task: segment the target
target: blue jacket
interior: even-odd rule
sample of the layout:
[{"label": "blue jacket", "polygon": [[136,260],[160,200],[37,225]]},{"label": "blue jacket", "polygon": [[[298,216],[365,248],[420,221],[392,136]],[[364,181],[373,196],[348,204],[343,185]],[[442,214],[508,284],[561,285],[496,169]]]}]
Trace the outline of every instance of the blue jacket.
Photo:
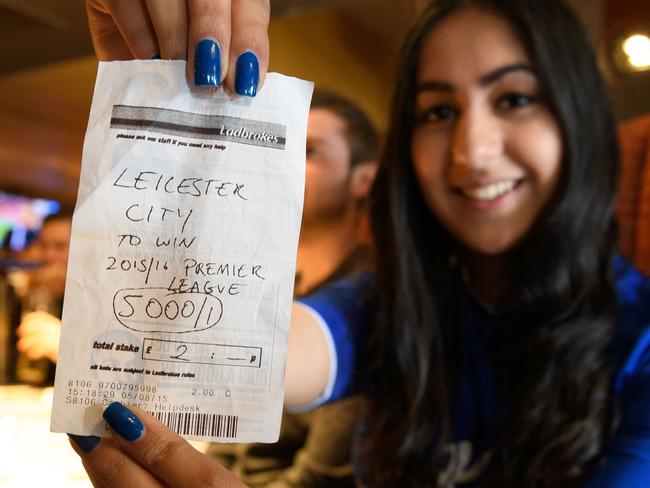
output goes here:
[{"label": "blue jacket", "polygon": [[[619,314],[612,343],[612,362],[615,369],[614,390],[620,409],[620,424],[607,450],[603,464],[587,477],[584,486],[589,488],[650,487],[650,280],[622,259],[616,259],[616,281],[619,304]],[[445,486],[470,486],[480,480],[481,475],[490,464],[491,449],[501,436],[506,413],[507,395],[498,385],[489,358],[490,352],[499,347],[503,323],[465,292],[461,302],[460,322],[461,332],[460,369],[461,373],[453,405],[455,443],[449,447],[451,463],[439,480]],[[332,353],[331,380],[325,393],[316,403],[335,400],[354,392],[359,345],[365,334],[358,324],[368,322],[372,301],[358,299],[360,294],[374,287],[374,276],[369,273],[346,279],[299,301],[312,310],[330,341]]]}]

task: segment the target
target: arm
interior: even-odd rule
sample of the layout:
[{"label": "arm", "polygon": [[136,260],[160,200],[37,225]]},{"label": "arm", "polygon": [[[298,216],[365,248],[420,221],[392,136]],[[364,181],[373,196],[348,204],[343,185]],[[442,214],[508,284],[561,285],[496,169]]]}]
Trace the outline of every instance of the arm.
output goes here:
[{"label": "arm", "polygon": [[[356,337],[363,332],[364,328],[351,326],[364,316],[367,308],[355,292],[359,286],[368,285],[368,280],[356,282],[344,281],[305,300],[304,304],[294,304],[289,336],[289,351],[285,378],[286,400],[290,405],[305,405],[320,397],[326,389],[328,397],[340,398],[353,389]],[[100,441],[96,438],[78,438],[76,449],[92,479],[100,486],[125,486],[121,483],[130,477],[135,480],[139,476],[149,479],[153,476],[168,482],[179,480],[171,486],[193,486],[191,475],[181,473],[182,466],[191,464],[206,465],[206,473],[214,478],[214,485],[206,484],[202,486],[228,486],[232,475],[216,462],[205,463],[206,456],[186,446],[184,440],[151,417],[134,409],[140,419],[132,423],[145,425],[133,441],[126,441],[119,429],[124,422],[115,423],[112,415],[104,416],[112,429],[113,439]],[[183,464],[178,462],[176,450],[182,451]],[[148,432],[155,432],[154,441],[148,440]],[[186,484],[182,484],[183,476],[188,476]],[[115,411],[121,411],[120,407],[111,407]]]},{"label": "arm", "polygon": [[284,387],[285,387],[285,407],[291,408],[310,404],[322,395],[329,381],[330,369],[330,351],[321,326],[319,325],[315,316],[305,307],[295,303],[292,308],[292,316],[288,344],[287,362]]},{"label": "arm", "polygon": [[[112,403],[103,414],[111,429],[111,439],[103,439],[91,436],[85,437],[71,436],[73,447],[82,459],[85,469],[96,486],[116,487],[131,486],[134,480],[140,488],[174,486],[179,488],[200,486],[211,487],[233,487],[244,486],[231,473],[218,463],[196,450],[174,432],[145,412],[134,407],[127,408],[118,403]],[[303,405],[309,403],[319,396],[325,388],[329,375],[329,351],[321,328],[312,314],[305,307],[294,305],[289,337],[289,349],[285,382],[286,394],[284,399],[294,405]],[[189,465],[193,469],[183,469]]]},{"label": "arm", "polygon": [[622,370],[617,377],[617,391],[619,398],[620,423],[608,447],[603,464],[596,469],[587,479],[584,488],[620,488],[650,486],[650,328],[640,338]]},{"label": "arm", "polygon": [[650,378],[648,378],[626,394],[624,401],[629,405],[623,406],[621,423],[607,450],[606,457],[603,465],[598,467],[587,479],[584,488],[620,488],[650,486]]}]

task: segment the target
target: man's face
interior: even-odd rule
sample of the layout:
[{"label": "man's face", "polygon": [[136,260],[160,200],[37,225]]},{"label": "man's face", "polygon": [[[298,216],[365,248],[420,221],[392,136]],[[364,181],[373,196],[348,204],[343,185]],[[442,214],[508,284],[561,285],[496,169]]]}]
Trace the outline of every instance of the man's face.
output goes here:
[{"label": "man's face", "polygon": [[346,136],[346,123],[337,115],[325,108],[315,108],[310,111],[307,132],[306,177],[306,183],[303,216],[303,227],[338,220],[351,203],[349,189],[350,175],[350,149]]},{"label": "man's face", "polygon": [[48,221],[43,227],[38,240],[38,245],[42,260],[45,265],[60,265],[66,268],[68,259],[70,241],[71,225],[71,221],[66,219]]}]

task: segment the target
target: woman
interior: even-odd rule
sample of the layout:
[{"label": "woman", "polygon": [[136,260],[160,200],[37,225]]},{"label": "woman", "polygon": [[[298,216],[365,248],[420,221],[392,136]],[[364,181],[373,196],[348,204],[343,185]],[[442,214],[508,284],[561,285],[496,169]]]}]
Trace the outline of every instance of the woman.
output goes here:
[{"label": "woman", "polygon": [[[615,255],[616,231],[613,210],[618,167],[616,140],[605,92],[586,38],[575,18],[561,3],[547,0],[440,1],[429,6],[405,45],[386,148],[374,193],[373,227],[378,249],[377,273],[349,280],[307,299],[294,310],[286,384],[288,401],[301,404],[337,398],[359,388],[367,397],[367,415],[359,434],[357,461],[359,482],[368,486],[484,485],[507,486],[644,486],[650,482],[650,282]],[[216,486],[231,478],[215,479],[221,469],[190,451],[183,442],[138,410],[136,416],[116,403],[107,409],[108,424],[134,442],[115,435],[115,444],[103,441],[88,454],[78,449],[91,474],[104,483],[114,460],[130,467],[116,474],[148,472],[171,486],[192,486],[174,466],[200,458],[202,478]],[[329,352],[324,336],[332,336],[334,347]]]}]

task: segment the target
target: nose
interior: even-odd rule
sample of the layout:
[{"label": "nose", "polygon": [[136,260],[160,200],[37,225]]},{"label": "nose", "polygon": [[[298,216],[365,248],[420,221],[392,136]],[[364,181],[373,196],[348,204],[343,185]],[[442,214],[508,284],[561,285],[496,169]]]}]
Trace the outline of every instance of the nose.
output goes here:
[{"label": "nose", "polygon": [[465,167],[473,171],[479,171],[485,169],[500,157],[503,151],[503,135],[498,120],[484,109],[476,107],[467,109],[459,118],[454,132],[451,150],[452,161],[454,165]]}]

